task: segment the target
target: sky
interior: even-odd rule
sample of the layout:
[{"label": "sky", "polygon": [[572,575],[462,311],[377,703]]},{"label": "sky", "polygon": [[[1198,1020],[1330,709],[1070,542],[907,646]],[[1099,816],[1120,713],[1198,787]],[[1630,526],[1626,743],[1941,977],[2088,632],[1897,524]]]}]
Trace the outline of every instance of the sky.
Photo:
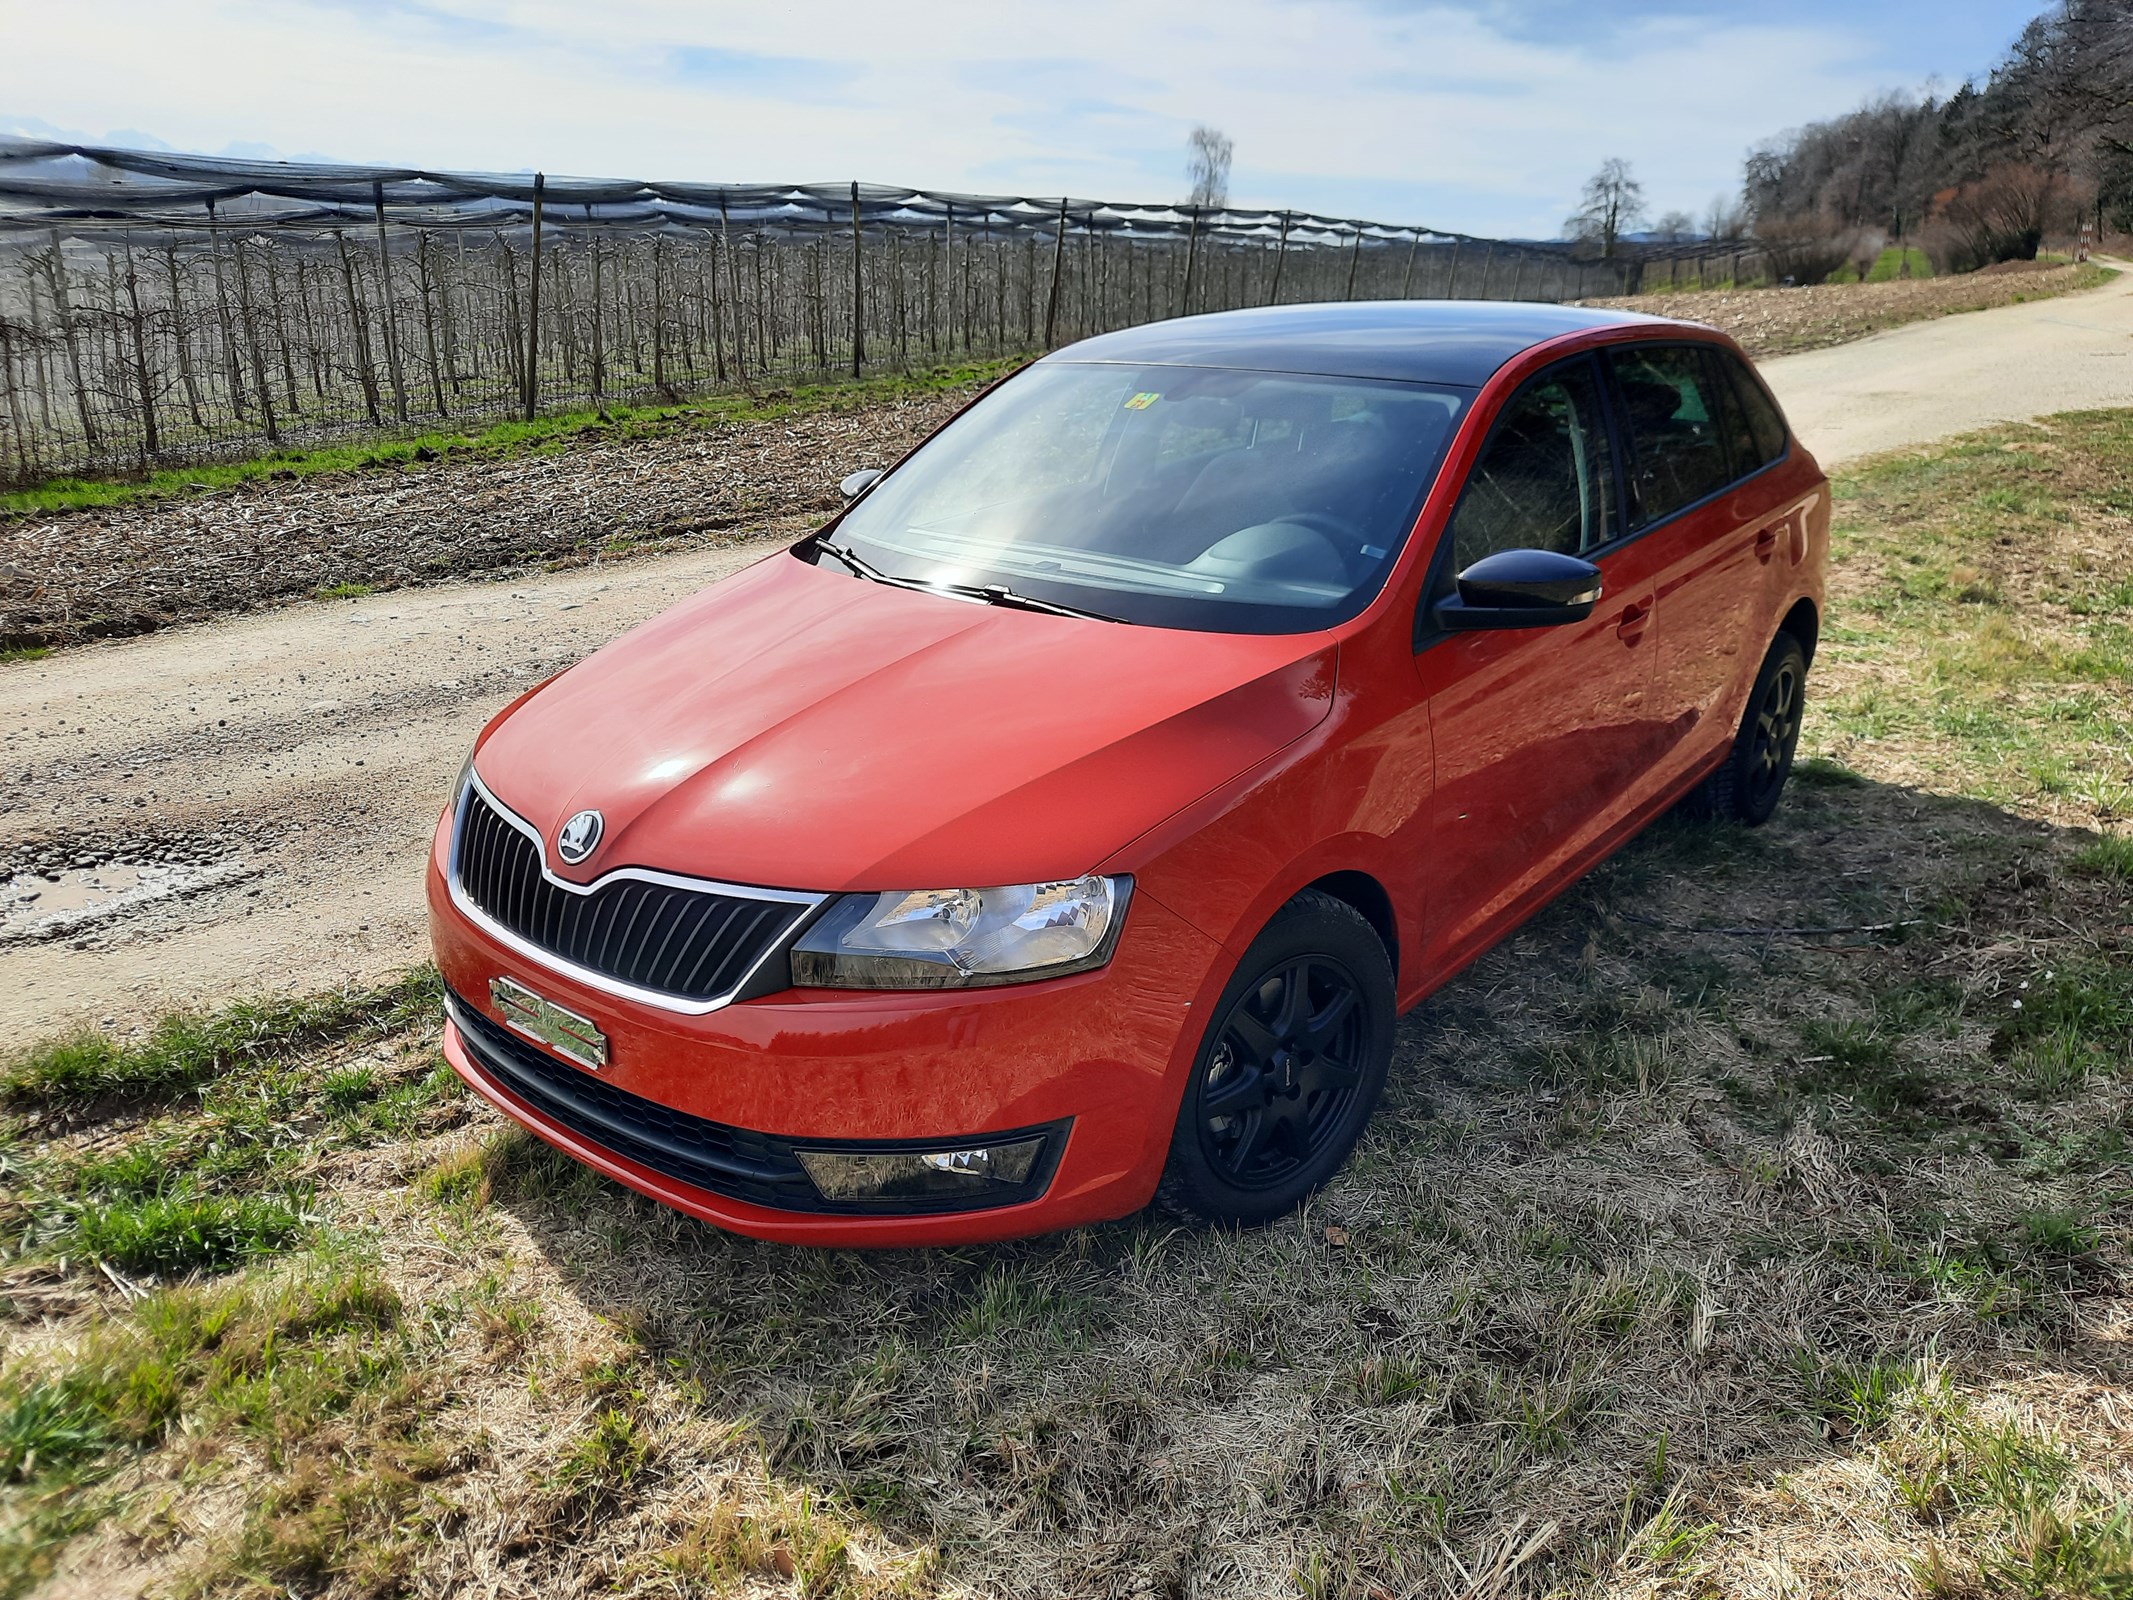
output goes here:
[{"label": "sky", "polygon": [[2043,0],[1757,0],[1086,0],[1038,5],[1012,0],[751,0],[8,0],[0,0],[0,132],[287,158],[320,157],[455,169],[708,181],[872,182],[985,192],[1156,201],[1183,198],[1186,135],[1204,121],[1235,140],[1232,200],[1495,235],[1553,237],[1600,160],[1626,158],[1653,209],[1703,213],[1716,195],[1737,193],[1742,157],[1755,143],[1888,90],[1956,84],[1987,69]]}]

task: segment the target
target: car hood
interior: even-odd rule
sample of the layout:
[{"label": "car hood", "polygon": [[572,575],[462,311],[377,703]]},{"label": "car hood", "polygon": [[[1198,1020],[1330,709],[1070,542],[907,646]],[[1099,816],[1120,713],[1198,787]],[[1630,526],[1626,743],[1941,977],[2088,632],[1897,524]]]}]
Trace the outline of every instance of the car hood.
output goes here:
[{"label": "car hood", "polygon": [[[813,890],[978,886],[1069,878],[1092,869],[1157,822],[1305,734],[1330,711],[1337,656],[1327,636],[1223,635],[1123,625],[974,604],[867,582],[781,552],[608,644],[503,717],[480,747],[476,769],[493,794],[543,833],[550,870],[583,883],[628,864],[740,883]],[[601,811],[605,829],[593,855],[572,868],[553,849],[558,827],[583,808]]]}]

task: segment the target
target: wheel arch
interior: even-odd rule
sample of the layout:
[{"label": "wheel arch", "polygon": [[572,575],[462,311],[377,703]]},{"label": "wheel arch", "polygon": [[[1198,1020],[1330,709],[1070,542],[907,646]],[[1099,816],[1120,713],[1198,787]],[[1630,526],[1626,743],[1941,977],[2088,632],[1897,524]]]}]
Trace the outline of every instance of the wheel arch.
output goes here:
[{"label": "wheel arch", "polygon": [[1347,904],[1368,922],[1385,947],[1397,990],[1400,970],[1400,944],[1396,917],[1389,892],[1374,876],[1361,870],[1347,869],[1326,874],[1305,885],[1298,892],[1317,890]]},{"label": "wheel arch", "polygon": [[1802,597],[1794,603],[1781,622],[1779,631],[1790,635],[1797,640],[1807,661],[1811,666],[1816,650],[1819,632],[1819,613],[1812,597]]}]

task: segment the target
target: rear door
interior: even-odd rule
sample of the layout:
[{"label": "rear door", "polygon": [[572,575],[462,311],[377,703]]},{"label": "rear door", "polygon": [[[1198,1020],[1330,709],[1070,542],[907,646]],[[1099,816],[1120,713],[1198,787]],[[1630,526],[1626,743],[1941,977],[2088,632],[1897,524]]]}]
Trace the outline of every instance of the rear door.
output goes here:
[{"label": "rear door", "polygon": [[[1559,882],[1573,861],[1633,804],[1656,753],[1649,701],[1653,578],[1635,542],[1623,542],[1619,477],[1600,366],[1583,356],[1542,372],[1507,402],[1471,472],[1435,555],[1417,634],[1416,667],[1429,702],[1437,775],[1435,809],[1427,842],[1431,963],[1457,962],[1497,936]],[[1535,628],[1439,633],[1429,625],[1429,607],[1451,591],[1456,574],[1482,557],[1509,548],[1546,548],[1593,558],[1603,570],[1603,596],[1588,621]]]},{"label": "rear door", "polygon": [[1783,508],[1760,470],[1767,460],[1727,366],[1730,355],[1706,343],[1618,345],[1609,354],[1622,423],[1632,537],[1647,549],[1659,623],[1653,655],[1653,714],[1662,731],[1650,781],[1655,790],[1676,786],[1733,737],[1732,713],[1768,642],[1758,636],[1772,554],[1782,537]]}]

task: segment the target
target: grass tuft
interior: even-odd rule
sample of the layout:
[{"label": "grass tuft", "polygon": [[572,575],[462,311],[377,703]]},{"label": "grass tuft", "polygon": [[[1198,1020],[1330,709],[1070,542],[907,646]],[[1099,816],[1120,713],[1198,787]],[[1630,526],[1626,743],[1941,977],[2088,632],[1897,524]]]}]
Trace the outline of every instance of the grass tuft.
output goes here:
[{"label": "grass tuft", "polygon": [[337,992],[320,998],[239,1003],[209,1015],[183,1014],[165,1019],[145,1041],[129,1044],[98,1033],[82,1033],[31,1049],[0,1068],[0,1104],[50,1107],[90,1103],[107,1098],[136,1099],[175,1096],[198,1088],[233,1070],[288,1058],[315,1046],[363,1032],[386,1033],[437,1010],[441,993],[434,971],[425,969],[381,990]]}]

